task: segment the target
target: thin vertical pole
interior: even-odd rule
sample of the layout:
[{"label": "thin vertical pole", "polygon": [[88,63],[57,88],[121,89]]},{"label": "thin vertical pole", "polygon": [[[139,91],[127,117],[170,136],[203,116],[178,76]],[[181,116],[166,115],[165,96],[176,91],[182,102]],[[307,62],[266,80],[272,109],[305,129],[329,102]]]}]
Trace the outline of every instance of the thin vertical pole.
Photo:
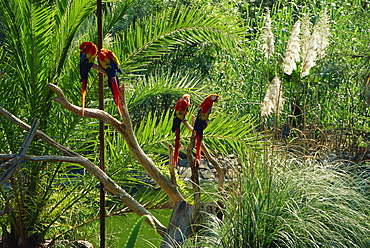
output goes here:
[{"label": "thin vertical pole", "polygon": [[[105,248],[105,196],[104,187],[102,183],[100,183],[100,248]],[[99,144],[100,156],[100,168],[105,172],[105,159],[104,128],[104,122],[100,120],[99,127],[99,140],[100,146]],[[99,51],[102,47],[103,43],[102,14],[102,0],[97,0],[97,15],[98,37],[98,47]],[[99,73],[99,109],[104,110],[104,81],[103,74]]]}]

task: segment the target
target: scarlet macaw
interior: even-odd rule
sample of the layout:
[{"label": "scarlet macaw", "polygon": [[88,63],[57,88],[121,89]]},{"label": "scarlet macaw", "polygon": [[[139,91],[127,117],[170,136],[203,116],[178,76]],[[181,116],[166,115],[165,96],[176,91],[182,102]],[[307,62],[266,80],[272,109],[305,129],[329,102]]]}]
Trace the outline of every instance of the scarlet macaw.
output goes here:
[{"label": "scarlet macaw", "polygon": [[185,118],[185,117],[188,113],[188,108],[190,105],[190,95],[188,94],[184,94],[181,99],[178,100],[175,106],[174,118],[173,119],[172,131],[175,132],[175,141],[174,162],[174,166],[176,167],[178,160],[179,155],[180,139],[180,127],[181,123]]},{"label": "scarlet macaw", "polygon": [[197,116],[194,124],[194,128],[193,132],[196,136],[196,156],[195,165],[199,164],[200,163],[201,155],[201,144],[203,136],[203,130],[207,127],[208,123],[208,119],[211,112],[211,106],[212,108],[214,102],[218,102],[219,98],[219,95],[213,94],[212,94],[205,98],[205,99],[201,104],[199,108]]},{"label": "scarlet macaw", "polygon": [[111,89],[116,106],[117,106],[121,116],[122,118],[123,109],[122,111],[122,106],[120,102],[120,94],[119,81],[117,76],[117,72],[121,73],[122,75],[122,71],[120,67],[120,64],[118,59],[113,52],[110,51],[105,49],[101,49],[98,54],[98,58],[99,64],[106,72],[108,76],[108,84],[110,89]]},{"label": "scarlet macaw", "polygon": [[87,82],[88,74],[93,65],[95,58],[97,54],[97,50],[98,50],[95,44],[91,42],[84,42],[80,45],[79,49],[81,50],[80,53],[80,64],[79,62],[80,69],[80,73],[82,85],[82,116],[84,116],[85,101],[86,95]]}]

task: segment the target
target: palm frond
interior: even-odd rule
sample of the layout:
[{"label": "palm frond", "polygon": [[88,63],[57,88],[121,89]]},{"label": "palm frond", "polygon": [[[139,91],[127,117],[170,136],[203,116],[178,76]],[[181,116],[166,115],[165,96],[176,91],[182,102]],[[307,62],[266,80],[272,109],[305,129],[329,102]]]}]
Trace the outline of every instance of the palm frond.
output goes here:
[{"label": "palm frond", "polygon": [[[5,65],[13,82],[6,90],[6,94],[11,95],[17,95],[23,99],[23,103],[26,107],[25,109],[31,113],[39,113],[36,115],[45,115],[44,110],[48,111],[48,109],[43,107],[46,101],[45,97],[48,90],[44,87],[49,77],[48,73],[51,67],[52,55],[49,51],[50,46],[53,35],[53,20],[52,15],[53,11],[51,6],[33,4],[29,1],[22,1],[16,0],[11,3],[1,0],[2,22],[5,27],[6,41],[5,45],[9,55],[12,59],[9,64]],[[12,103],[11,109],[14,109],[14,103]],[[37,114],[31,114],[33,117]]]},{"label": "palm frond", "polygon": [[103,15],[104,24],[103,31],[103,35],[107,35],[108,33],[117,22],[126,14],[128,10],[131,6],[136,0],[126,0],[122,1],[109,2],[104,5]]},{"label": "palm frond", "polygon": [[66,58],[73,40],[77,32],[81,26],[84,21],[95,11],[96,5],[96,1],[90,0],[76,0],[72,1],[57,1],[56,10],[56,23],[58,28],[55,31],[55,38],[57,42],[53,42],[56,44],[55,50],[56,54],[56,76],[59,76],[63,67]]},{"label": "palm frond", "polygon": [[228,19],[210,14],[207,10],[203,9],[182,8],[180,9],[169,9],[143,20],[136,21],[130,28],[120,35],[117,34],[114,44],[114,50],[117,51],[117,55],[122,61],[123,71],[132,73],[134,71],[140,70],[146,64],[158,59],[165,54],[170,52],[173,47],[177,45],[192,44],[197,44],[205,42],[214,44],[224,49],[232,49],[236,47],[242,36],[242,30],[238,25],[238,21],[234,19]]},{"label": "palm frond", "polygon": [[156,97],[166,94],[179,95],[186,93],[190,94],[193,92],[195,93],[202,89],[201,82],[202,84],[202,78],[194,76],[189,73],[182,72],[178,72],[171,74],[170,71],[160,71],[152,75],[138,78],[132,82],[132,84],[128,85],[128,89],[126,97],[128,106],[130,110],[133,109],[144,102]]},{"label": "palm frond", "polygon": [[[241,118],[231,116],[225,113],[217,112],[217,113],[211,115],[213,116],[204,132],[204,140],[207,146],[217,153],[223,155],[228,155],[231,153],[242,154],[239,152],[246,152],[252,148],[258,148],[260,145],[259,141],[261,140],[262,134],[256,132],[255,130],[256,120],[249,116],[245,116]],[[174,136],[171,129],[172,125],[172,109],[167,111],[160,117],[155,113],[149,113],[149,115],[145,117],[135,131],[136,132],[138,141],[146,152],[150,154],[168,154],[168,145],[173,143]],[[183,126],[181,129],[182,144],[187,147],[192,133]]]},{"label": "palm frond", "polygon": [[253,149],[255,153],[257,148],[261,146],[260,142],[263,134],[256,132],[256,119],[249,115],[246,115],[242,117],[232,116],[228,113],[220,112],[211,115],[211,118],[207,127],[204,131],[204,139],[207,145],[211,147],[220,154],[227,155],[233,152],[240,154],[243,150],[245,153]]}]

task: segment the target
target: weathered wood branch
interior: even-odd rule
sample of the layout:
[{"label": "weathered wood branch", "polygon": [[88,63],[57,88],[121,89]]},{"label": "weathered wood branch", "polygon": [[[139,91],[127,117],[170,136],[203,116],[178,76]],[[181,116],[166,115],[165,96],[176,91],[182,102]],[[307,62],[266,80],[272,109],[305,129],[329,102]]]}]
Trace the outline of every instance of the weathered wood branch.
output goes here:
[{"label": "weathered wood branch", "polygon": [[96,70],[102,74],[106,76],[107,76],[107,74],[105,70],[100,66],[96,64],[93,64],[92,68]]},{"label": "weathered wood branch", "polygon": [[[224,187],[225,179],[226,169],[221,166],[220,165],[216,159],[212,156],[203,141],[202,140],[201,147],[201,148],[208,161],[215,167],[218,174],[218,179],[219,191],[222,192],[224,191]],[[193,132],[193,128],[188,122],[185,118],[183,121],[183,122],[186,127],[189,131]]]},{"label": "weathered wood branch", "polygon": [[40,123],[37,119],[35,119],[21,147],[19,152],[12,160],[8,162],[10,166],[0,166],[3,167],[8,167],[6,171],[1,175],[0,180],[0,187],[2,187],[6,181],[10,179],[14,174],[19,167],[28,149],[35,134]]},{"label": "weathered wood branch", "polygon": [[191,179],[194,197],[194,223],[192,224],[197,224],[199,221],[200,212],[201,196],[200,188],[199,173],[199,165],[197,165],[194,161],[193,154],[193,150],[195,142],[195,138],[196,138],[195,134],[193,133],[191,137],[189,145],[187,149],[187,156],[188,162],[190,166],[192,175],[191,174]]},{"label": "weathered wood branch", "polygon": [[[37,130],[35,134],[35,136],[39,138],[55,148],[63,153],[68,156],[79,155],[79,154],[75,152],[70,149],[63,146],[47,135],[42,131],[41,130]],[[9,112],[4,108],[0,106],[0,113],[12,122],[21,128],[27,131],[29,131],[31,127],[31,126],[25,123],[21,120]]]},{"label": "weathered wood branch", "polygon": [[[143,167],[149,174],[158,185],[165,191],[173,203],[184,200],[184,199],[176,187],[171,183],[170,179],[165,176],[156,166],[152,160],[147,156],[140,146],[138,142],[134,133],[130,116],[127,107],[123,105],[123,111],[122,122],[119,121],[106,112],[101,110],[95,109],[85,108],[85,117],[95,118],[105,122],[110,125],[114,128],[122,135],[126,142],[129,148],[131,153],[135,158]],[[81,107],[71,104],[66,98],[63,92],[60,88],[53,84],[46,85],[58,96],[53,98],[53,100],[61,104],[65,108],[70,111],[76,114],[81,116]]]},{"label": "weathered wood branch", "polygon": [[[47,143],[65,154],[65,155],[70,156],[68,159],[64,156],[44,156],[34,157],[26,155],[25,154],[24,159],[28,159],[38,161],[63,161],[76,163],[81,165],[85,168],[91,173],[103,184],[105,189],[117,197],[129,207],[133,211],[140,216],[149,215],[155,224],[154,228],[155,228],[158,233],[163,236],[166,232],[166,227],[161,224],[156,218],[129,194],[112,180],[107,174],[89,160],[68,148],[63,146],[48,136],[44,132],[37,130],[34,135]],[[30,126],[19,119],[10,113],[6,110],[0,106],[0,113],[2,114],[14,123],[19,126],[25,130],[30,130]],[[7,159],[5,158],[11,159],[13,155],[1,155],[1,159]],[[147,222],[151,225],[153,224],[148,218]],[[56,158],[60,158],[60,160],[56,160]]]},{"label": "weathered wood branch", "polygon": [[190,228],[193,223],[194,213],[194,206],[184,201],[180,201],[175,204],[168,226],[167,234],[164,238],[160,247],[161,248],[166,248],[181,247],[184,243],[190,234]]},{"label": "weathered wood branch", "polygon": [[[48,155],[36,156],[27,155],[23,156],[23,158],[24,160],[36,162],[44,161],[53,162],[62,162],[75,163],[79,164],[80,160],[78,157],[66,156],[62,156]],[[16,154],[0,154],[0,160],[9,160],[14,158],[18,155]]]}]

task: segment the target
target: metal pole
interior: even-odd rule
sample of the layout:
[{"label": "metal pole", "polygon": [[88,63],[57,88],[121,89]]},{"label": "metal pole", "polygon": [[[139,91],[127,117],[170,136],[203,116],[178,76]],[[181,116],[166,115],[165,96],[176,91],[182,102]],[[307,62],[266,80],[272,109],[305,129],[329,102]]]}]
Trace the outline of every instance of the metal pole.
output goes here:
[{"label": "metal pole", "polygon": [[[100,248],[105,248],[105,196],[104,187],[102,183],[100,183]],[[104,122],[100,120],[99,127],[99,140],[100,146],[99,144],[100,156],[100,168],[105,172],[105,157],[104,128]],[[99,51],[102,47],[103,43],[102,14],[102,0],[97,0],[97,15],[98,37],[98,47]],[[104,81],[103,74],[99,73],[99,109],[104,110]]]}]

